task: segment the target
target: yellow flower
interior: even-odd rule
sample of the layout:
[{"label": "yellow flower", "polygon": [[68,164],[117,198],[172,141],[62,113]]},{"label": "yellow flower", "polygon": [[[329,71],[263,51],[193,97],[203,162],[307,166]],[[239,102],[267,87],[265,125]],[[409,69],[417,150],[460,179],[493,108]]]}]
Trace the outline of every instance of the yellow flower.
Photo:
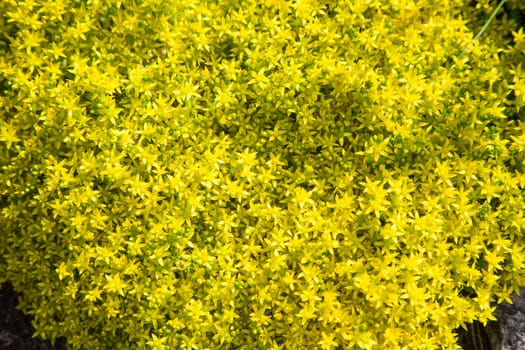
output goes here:
[{"label": "yellow flower", "polygon": [[120,277],[120,274],[117,273],[112,275],[107,275],[105,276],[106,282],[105,286],[103,288],[109,292],[113,292],[123,296],[125,295],[125,291],[127,287],[127,283],[123,282]]},{"label": "yellow flower", "polygon": [[321,336],[322,340],[317,343],[321,346],[321,349],[325,350],[329,350],[333,348],[333,347],[337,347],[339,344],[335,341],[333,336],[332,334],[328,334],[324,332],[321,332]]},{"label": "yellow flower", "polygon": [[12,125],[7,123],[4,123],[0,124],[0,142],[5,142],[7,145],[7,149],[10,149],[13,143],[18,143],[16,142],[22,141],[16,136],[17,132],[17,129]]},{"label": "yellow flower", "polygon": [[63,262],[61,262],[59,266],[56,270],[56,271],[58,274],[60,280],[61,280],[71,275],[71,274],[72,273],[68,272],[68,268],[66,264]]},{"label": "yellow flower", "polygon": [[517,31],[512,31],[512,35],[514,36],[514,41],[517,45],[523,42],[525,42],[525,35],[523,32],[523,27],[522,27]]}]

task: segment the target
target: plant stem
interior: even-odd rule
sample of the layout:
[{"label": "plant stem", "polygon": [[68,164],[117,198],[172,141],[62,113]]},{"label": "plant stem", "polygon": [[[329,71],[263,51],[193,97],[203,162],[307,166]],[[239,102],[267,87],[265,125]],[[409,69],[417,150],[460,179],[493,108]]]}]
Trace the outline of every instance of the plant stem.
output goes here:
[{"label": "plant stem", "polygon": [[472,41],[463,51],[460,55],[459,57],[462,57],[470,48],[474,43],[476,41],[477,41],[486,30],[497,14],[507,0],[502,0],[498,5],[484,25],[477,35],[476,35]]}]

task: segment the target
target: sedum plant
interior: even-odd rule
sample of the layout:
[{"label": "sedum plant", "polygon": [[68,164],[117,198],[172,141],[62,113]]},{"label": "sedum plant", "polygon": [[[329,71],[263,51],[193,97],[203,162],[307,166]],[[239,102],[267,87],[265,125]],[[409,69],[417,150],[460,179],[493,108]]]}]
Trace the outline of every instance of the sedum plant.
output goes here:
[{"label": "sedum plant", "polygon": [[[10,281],[21,294],[21,308],[33,316],[37,335],[48,338],[66,337],[68,349],[458,349],[454,329],[474,320],[493,320],[494,303],[505,300],[524,283],[525,140],[524,33],[514,18],[499,15],[489,30],[462,55],[496,3],[483,0],[477,8],[461,0],[290,1],[66,0],[0,1],[0,235],[0,282]],[[520,11],[521,2],[509,0],[506,6]]]}]

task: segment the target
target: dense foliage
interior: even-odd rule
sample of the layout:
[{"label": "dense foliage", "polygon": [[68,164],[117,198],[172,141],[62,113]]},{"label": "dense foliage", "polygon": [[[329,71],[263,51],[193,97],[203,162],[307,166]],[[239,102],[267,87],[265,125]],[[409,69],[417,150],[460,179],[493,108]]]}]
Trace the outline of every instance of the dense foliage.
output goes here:
[{"label": "dense foliage", "polygon": [[525,142],[525,35],[515,15],[524,2],[510,0],[478,44],[471,41],[497,3],[493,1],[434,0],[247,1],[176,0],[2,0],[0,10],[0,282],[9,281],[23,294],[22,307],[33,316],[37,333],[47,338],[66,337],[70,349],[429,349],[457,347],[453,329],[475,319],[485,321],[492,317],[493,305],[524,284]]}]

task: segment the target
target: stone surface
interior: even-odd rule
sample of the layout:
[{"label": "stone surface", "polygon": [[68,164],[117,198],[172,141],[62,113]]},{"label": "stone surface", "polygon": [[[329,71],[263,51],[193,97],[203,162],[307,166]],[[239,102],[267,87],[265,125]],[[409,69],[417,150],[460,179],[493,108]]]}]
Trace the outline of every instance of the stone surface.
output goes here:
[{"label": "stone surface", "polygon": [[31,319],[20,311],[16,309],[17,301],[17,295],[9,284],[0,285],[0,350],[61,350],[65,349],[63,342],[58,342],[54,347],[48,342],[41,339],[32,337],[34,330],[31,324]]},{"label": "stone surface", "polygon": [[515,294],[512,296],[513,304],[503,303],[497,306],[496,311],[496,316],[499,322],[493,328],[489,328],[489,335],[494,345],[492,350],[525,350],[525,287],[521,287],[519,296]]},{"label": "stone surface", "polygon": [[525,287],[520,288],[520,295],[513,294],[512,298],[513,304],[503,303],[496,306],[495,315],[498,321],[490,322],[484,327],[481,323],[477,322],[468,325],[468,330],[459,329],[457,330],[459,340],[458,342],[464,350],[525,350]]}]

